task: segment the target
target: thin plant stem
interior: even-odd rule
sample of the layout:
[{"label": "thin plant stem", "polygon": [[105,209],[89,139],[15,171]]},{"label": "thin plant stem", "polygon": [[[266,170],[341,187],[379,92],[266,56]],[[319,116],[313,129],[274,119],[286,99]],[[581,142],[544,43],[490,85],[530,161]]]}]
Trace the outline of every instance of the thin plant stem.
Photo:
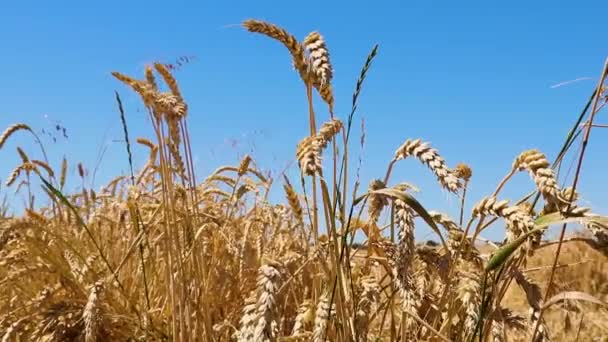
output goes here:
[{"label": "thin plant stem", "polygon": [[[597,109],[600,98],[600,90],[608,73],[608,59],[606,59],[596,90],[595,100],[594,100],[587,126],[583,137],[582,146],[573,182],[571,195],[565,212],[570,210],[575,192],[577,187],[580,175],[585,154],[588,144],[594,118],[597,113]],[[564,223],[560,232],[559,242],[557,248],[547,287],[545,291],[544,298],[545,303],[548,300],[550,292],[552,288],[554,278],[565,235],[567,223]],[[534,329],[533,341],[538,333],[538,329],[544,313],[544,308],[540,308],[539,316]]]}]

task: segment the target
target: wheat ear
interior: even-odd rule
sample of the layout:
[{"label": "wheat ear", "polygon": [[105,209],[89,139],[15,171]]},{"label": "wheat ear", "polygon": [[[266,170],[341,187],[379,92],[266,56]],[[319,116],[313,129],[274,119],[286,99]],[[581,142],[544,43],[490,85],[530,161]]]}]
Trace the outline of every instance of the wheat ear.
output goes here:
[{"label": "wheat ear", "polygon": [[158,86],[156,82],[156,79],[154,75],[153,69],[148,65],[146,65],[145,70],[145,77],[148,84],[152,89],[157,91],[158,90]]},{"label": "wheat ear", "polygon": [[420,303],[416,291],[412,271],[413,256],[415,251],[414,224],[414,211],[403,201],[398,199],[394,201],[395,211],[395,219],[399,232],[399,241],[397,249],[396,262],[393,268],[393,278],[397,289],[402,299],[401,305],[403,317],[401,331],[404,336],[409,339],[413,338],[414,320],[407,312],[412,313],[416,313]]},{"label": "wheat ear", "polygon": [[83,312],[83,319],[85,327],[85,342],[96,342],[101,323],[100,297],[102,293],[103,289],[103,283],[99,280],[92,288],[89,295],[88,300]]},{"label": "wheat ear", "polygon": [[504,218],[507,222],[509,230],[507,232],[508,240],[510,241],[516,238],[523,232],[527,232],[534,229],[534,222],[531,216],[520,206],[509,206],[509,202],[505,200],[498,201],[495,197],[488,197],[481,200],[473,209],[473,216],[478,216],[491,215]]},{"label": "wheat ear", "polygon": [[61,170],[59,182],[60,188],[62,190],[65,185],[67,174],[67,160],[64,155],[64,157],[62,159]]},{"label": "wheat ear", "polygon": [[321,171],[322,164],[321,155],[321,145],[318,136],[305,137],[298,145],[296,152],[297,159],[299,163],[300,168],[304,174],[312,176]]},{"label": "wheat ear", "polygon": [[18,123],[10,126],[0,135],[0,149],[1,149],[8,139],[16,132],[22,130],[27,130],[31,132],[31,128],[27,125],[22,123]]},{"label": "wheat ear", "polygon": [[468,333],[472,333],[477,322],[478,316],[479,306],[481,302],[481,270],[472,263],[461,259],[457,266],[458,281],[456,290],[457,296],[460,301],[464,317],[464,327]]},{"label": "wheat ear", "polygon": [[362,290],[360,298],[357,305],[357,310],[355,320],[355,325],[356,337],[358,341],[366,341],[368,332],[370,325],[370,317],[372,308],[379,298],[380,288],[375,279],[370,276],[361,279],[361,284]]},{"label": "wheat ear", "polygon": [[171,73],[164,64],[160,63],[155,63],[154,66],[157,71],[162,77],[174,96],[176,96],[179,100],[179,101],[183,102],[183,97],[176,80]]},{"label": "wheat ear", "polygon": [[240,320],[240,328],[236,335],[239,342],[243,342],[254,341],[254,331],[256,319],[256,298],[253,296],[249,296],[245,301],[243,309],[243,314]]},{"label": "wheat ear", "polygon": [[513,164],[513,170],[521,171],[526,170],[528,171],[536,184],[539,191],[548,203],[557,204],[563,204],[564,201],[559,197],[559,190],[554,172],[550,167],[550,163],[545,156],[540,151],[532,149],[534,150],[523,151],[515,160]]},{"label": "wheat ear", "polygon": [[258,321],[254,331],[254,340],[263,342],[268,341],[274,341],[276,338],[277,313],[276,312],[276,296],[280,285],[279,283],[281,276],[275,265],[264,265],[259,268],[257,283],[258,297],[256,312]]},{"label": "wheat ear", "polygon": [[333,313],[333,304],[330,308],[330,293],[326,291],[321,296],[317,305],[314,322],[314,326],[312,338],[312,342],[321,342],[325,341],[326,337],[326,333],[328,324]]},{"label": "wheat ear", "polygon": [[460,182],[452,170],[448,168],[444,160],[435,149],[431,148],[429,144],[418,139],[414,140],[408,139],[396,151],[393,161],[401,160],[411,156],[415,157],[428,166],[436,175],[440,184],[445,188],[452,192],[456,192],[461,186]]},{"label": "wheat ear", "polygon": [[330,59],[330,55],[324,39],[319,32],[314,32],[310,33],[304,40],[303,43],[309,54],[311,72],[316,76],[321,87],[330,83],[333,76],[333,71]]},{"label": "wheat ear", "polygon": [[292,336],[297,336],[304,332],[303,330],[306,325],[314,320],[314,316],[310,300],[305,300],[298,308],[297,313],[292,331]]},{"label": "wheat ear", "polygon": [[373,191],[382,189],[386,188],[386,184],[382,180],[378,179],[373,179],[370,183],[368,187],[368,192],[370,195],[368,198],[368,212],[370,221],[376,224],[382,211],[388,204],[388,197],[372,193]]},{"label": "wheat ear", "polygon": [[328,122],[324,123],[320,129],[318,136],[321,149],[326,149],[327,145],[340,131],[343,127],[343,123],[338,119],[334,118]]},{"label": "wheat ear", "polygon": [[292,212],[295,216],[298,223],[302,224],[304,219],[303,210],[300,200],[298,197],[298,195],[289,181],[286,176],[284,176],[285,182],[283,186],[285,191],[289,206]]},{"label": "wheat ear", "polygon": [[294,36],[289,33],[284,29],[276,25],[266,22],[252,19],[244,21],[243,25],[248,31],[262,34],[279,41],[286,47],[292,56],[295,69],[298,71],[302,79],[306,82],[308,77],[308,68],[303,47]]},{"label": "wheat ear", "polygon": [[140,95],[144,103],[148,107],[153,107],[158,93],[153,87],[153,86],[145,82],[140,81],[128,76],[122,74],[118,72],[112,72],[111,74],[117,79],[122,82],[131,87],[134,91]]}]

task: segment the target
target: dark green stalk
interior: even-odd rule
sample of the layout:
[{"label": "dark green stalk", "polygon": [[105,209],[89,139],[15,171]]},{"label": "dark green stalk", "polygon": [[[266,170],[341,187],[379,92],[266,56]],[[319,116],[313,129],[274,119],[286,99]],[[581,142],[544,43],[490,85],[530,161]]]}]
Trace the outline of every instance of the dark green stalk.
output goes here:
[{"label": "dark green stalk", "polygon": [[[115,96],[120,114],[121,123],[123,128],[123,131],[130,170],[131,185],[135,187],[135,181],[132,155],[125,112],[119,94],[115,90]],[[139,242],[139,248],[140,260],[142,267],[142,274],[144,286],[147,309],[150,309],[149,289],[148,285],[144,257],[144,248],[143,243]],[[143,222],[139,208],[136,202],[134,204],[137,216],[135,222],[137,223],[136,228],[138,232],[140,229],[140,225],[145,235],[145,226]]]}]

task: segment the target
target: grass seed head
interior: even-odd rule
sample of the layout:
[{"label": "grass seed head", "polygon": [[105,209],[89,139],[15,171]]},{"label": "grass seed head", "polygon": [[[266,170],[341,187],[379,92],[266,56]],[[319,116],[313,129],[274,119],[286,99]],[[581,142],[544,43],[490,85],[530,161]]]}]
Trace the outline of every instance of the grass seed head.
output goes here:
[{"label": "grass seed head", "polygon": [[461,186],[460,182],[452,170],[448,168],[444,160],[435,149],[431,148],[429,144],[421,141],[420,139],[412,140],[408,139],[395,152],[394,161],[402,160],[408,157],[415,157],[425,164],[434,172],[442,186],[451,192],[456,192]]}]

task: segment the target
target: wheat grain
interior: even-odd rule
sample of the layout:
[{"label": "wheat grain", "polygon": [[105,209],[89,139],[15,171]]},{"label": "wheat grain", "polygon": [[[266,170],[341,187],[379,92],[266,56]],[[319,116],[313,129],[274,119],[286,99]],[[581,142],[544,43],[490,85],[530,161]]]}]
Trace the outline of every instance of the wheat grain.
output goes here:
[{"label": "wheat grain", "polygon": [[183,102],[183,98],[181,92],[179,88],[176,80],[171,73],[164,64],[160,63],[155,63],[154,66],[159,73],[161,75],[174,96],[180,101],[178,102]]},{"label": "wheat grain", "polygon": [[435,149],[431,148],[429,144],[423,142],[419,139],[413,140],[408,139],[395,152],[394,161],[402,160],[412,156],[417,158],[424,163],[434,172],[442,186],[452,192],[456,192],[461,185],[453,171],[448,168],[444,160]]},{"label": "wheat grain", "polygon": [[288,203],[291,210],[295,216],[298,223],[302,224],[304,219],[303,210],[300,200],[298,197],[298,195],[287,178],[288,177],[284,177],[285,181],[283,186],[285,191]]},{"label": "wheat grain", "polygon": [[168,144],[169,150],[173,159],[175,169],[179,175],[183,177],[185,172],[185,165],[180,152],[178,146],[175,142],[174,143],[175,139]]},{"label": "wheat grain", "polygon": [[371,222],[375,223],[377,222],[382,211],[388,204],[388,200],[386,196],[378,195],[371,192],[382,189],[386,188],[386,184],[382,180],[378,179],[373,179],[370,183],[368,187],[368,192],[372,194],[368,197],[369,204],[368,205],[368,209],[369,217]]},{"label": "wheat grain", "polygon": [[25,163],[29,162],[29,158],[26,153],[25,153],[21,147],[17,147],[17,151],[23,163]]},{"label": "wheat grain", "polygon": [[509,206],[509,202],[506,200],[499,201],[494,197],[488,197],[481,200],[473,209],[473,216],[477,216],[492,215],[504,218],[507,222],[508,226],[507,235],[507,239],[511,241],[518,237],[522,233],[524,233],[534,229],[534,222],[532,218],[522,207],[516,206]]},{"label": "wheat grain", "polygon": [[19,176],[22,170],[23,170],[23,166],[21,165],[12,170],[10,174],[5,183],[7,187],[11,186],[16,180]]},{"label": "wheat grain", "polygon": [[[394,201],[395,211],[395,218],[396,224],[399,229],[399,240],[395,264],[393,267],[393,278],[402,300],[401,307],[403,313],[410,312],[416,312],[420,303],[416,293],[413,276],[411,268],[415,249],[414,230],[414,215],[413,211],[406,203],[399,199]],[[408,315],[402,323],[402,333],[408,339],[413,338],[414,324],[413,318]]]},{"label": "wheat grain", "polygon": [[305,300],[298,308],[298,309],[291,335],[293,337],[297,336],[303,333],[303,329],[308,325],[313,322],[314,318],[313,308],[310,300]]},{"label": "wheat grain", "polygon": [[246,173],[249,168],[249,164],[250,164],[252,160],[250,156],[249,155],[245,155],[241,161],[239,165],[237,173],[241,178]]},{"label": "wheat grain", "polygon": [[77,281],[82,281],[82,268],[79,261],[77,259],[73,252],[69,250],[65,250],[63,254],[64,258],[69,266],[71,272],[75,279],[79,280]]},{"label": "wheat grain", "polygon": [[151,66],[147,65],[146,66],[144,71],[146,80],[148,84],[153,90],[157,91],[159,89],[158,88],[154,74],[152,69]]},{"label": "wheat grain", "polygon": [[148,84],[147,82],[143,82],[122,74],[117,72],[112,72],[112,75],[120,81],[131,87],[134,91],[140,95],[144,103],[148,107],[154,107],[154,105],[158,96],[158,91],[155,90],[152,85]]},{"label": "wheat grain", "polygon": [[362,290],[357,306],[355,321],[356,341],[366,341],[369,329],[371,312],[373,307],[379,298],[380,288],[373,277],[365,277],[367,278],[362,278],[360,283]]},{"label": "wheat grain", "polygon": [[248,20],[243,23],[243,25],[248,31],[263,34],[280,42],[286,47],[292,56],[295,69],[298,71],[302,79],[306,82],[308,78],[308,67],[303,46],[298,42],[296,38],[284,29],[279,27],[276,25],[262,21],[256,20]]},{"label": "wheat grain", "polygon": [[100,303],[100,297],[104,288],[102,281],[96,283],[91,289],[88,299],[87,303],[83,311],[82,317],[84,322],[85,328],[85,335],[84,342],[94,342],[98,341],[98,335],[102,320],[101,316]]},{"label": "wheat grain", "polygon": [[313,83],[313,85],[318,92],[321,97],[326,104],[328,105],[330,114],[333,114],[334,103],[334,99],[333,88],[330,83],[325,84],[321,85],[317,82]]},{"label": "wheat grain", "polygon": [[456,230],[460,230],[460,228],[458,224],[451,218],[447,215],[446,214],[435,211],[428,211],[429,214],[433,220],[435,222],[443,226],[449,231]]},{"label": "wheat grain", "polygon": [[43,225],[47,224],[48,222],[47,218],[43,215],[31,209],[27,208],[25,210],[27,217],[38,224]]},{"label": "wheat grain", "polygon": [[256,301],[255,297],[248,297],[243,308],[243,313],[242,317],[240,321],[241,326],[238,335],[238,341],[242,342],[253,341],[254,334],[254,330],[256,319]]},{"label": "wheat grain", "polygon": [[171,93],[163,92],[157,94],[154,98],[153,106],[157,112],[166,113],[166,119],[170,129],[174,129],[174,131],[170,131],[170,135],[173,137],[174,134],[179,134],[174,132],[180,132],[175,128],[171,127],[171,126],[175,120],[186,116],[187,112],[187,105],[178,97]]},{"label": "wheat grain", "polygon": [[146,146],[150,149],[153,149],[157,147],[151,140],[144,138],[141,137],[136,139],[136,142],[142,145]]},{"label": "wheat grain", "polygon": [[595,237],[601,246],[608,246],[608,225],[595,221],[589,221],[585,226],[587,230],[589,230]]},{"label": "wheat grain", "polygon": [[277,313],[275,312],[276,308],[276,296],[280,283],[281,274],[277,269],[277,265],[263,265],[259,270],[257,283],[258,297],[256,312],[258,320],[254,332],[254,337],[255,341],[274,341],[276,337]]},{"label": "wheat grain", "polygon": [[309,65],[312,73],[314,73],[319,81],[320,87],[324,87],[325,85],[330,83],[333,75],[333,72],[330,60],[330,55],[323,37],[317,31],[309,33],[303,42],[303,43],[310,56],[310,60]]},{"label": "wheat grain", "polygon": [[503,342],[507,341],[506,335],[506,331],[504,321],[501,319],[496,319],[492,321],[492,328],[491,332],[492,334],[493,342]]},{"label": "wheat grain", "polygon": [[468,182],[472,176],[472,170],[468,165],[463,163],[458,163],[454,169],[454,175],[458,178],[463,180],[466,182]]},{"label": "wheat grain", "polygon": [[472,333],[478,318],[479,306],[481,302],[481,277],[482,271],[472,263],[461,261],[457,267],[458,280],[456,292],[462,308],[464,317],[464,326],[468,333]]},{"label": "wheat grain", "polygon": [[60,178],[59,182],[60,186],[60,190],[61,188],[62,190],[65,185],[67,173],[67,160],[64,156],[62,159]]},{"label": "wheat grain", "polygon": [[537,150],[529,150],[523,152],[517,157],[513,163],[513,170],[521,171],[526,170],[530,173],[536,184],[539,191],[548,203],[552,203],[557,205],[563,203],[563,201],[559,196],[559,190],[554,171],[550,168],[550,164],[544,154]]},{"label": "wheat grain", "polygon": [[394,201],[395,211],[395,218],[396,224],[399,230],[398,259],[399,267],[397,273],[401,276],[409,273],[409,268],[415,248],[414,227],[414,212],[406,203],[399,199]]},{"label": "wheat grain", "polygon": [[314,136],[304,138],[298,145],[296,154],[299,164],[301,171],[306,175],[312,176],[321,171],[321,146],[318,137]]},{"label": "wheat grain", "polygon": [[54,177],[54,172],[53,170],[46,162],[34,159],[30,161],[36,166],[40,167],[46,171],[49,176],[50,177]]},{"label": "wheat grain", "polygon": [[330,121],[323,124],[319,131],[319,143],[322,149],[326,149],[327,145],[340,131],[343,127],[342,123],[339,119],[335,119],[335,118]]},{"label": "wheat grain", "polygon": [[19,123],[9,126],[0,136],[0,149],[3,149],[2,148],[6,142],[12,135],[18,131],[23,130],[27,130],[31,132],[31,128],[27,125],[23,123]]},{"label": "wheat grain", "polygon": [[314,342],[321,342],[325,341],[326,337],[327,327],[330,320],[333,314],[334,309],[332,304],[330,307],[330,293],[324,292],[320,298],[317,307],[315,315],[313,333],[311,341]]}]

